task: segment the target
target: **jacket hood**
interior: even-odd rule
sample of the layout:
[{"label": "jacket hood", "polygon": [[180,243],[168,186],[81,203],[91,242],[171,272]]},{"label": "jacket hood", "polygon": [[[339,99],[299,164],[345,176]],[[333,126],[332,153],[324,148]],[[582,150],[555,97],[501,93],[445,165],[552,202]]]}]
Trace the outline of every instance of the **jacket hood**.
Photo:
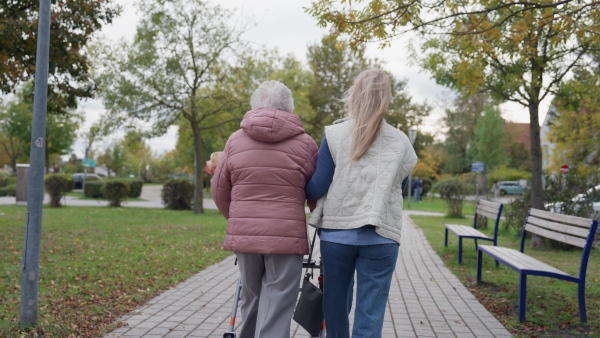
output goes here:
[{"label": "jacket hood", "polygon": [[243,131],[253,139],[262,142],[279,142],[305,132],[300,117],[296,114],[272,108],[259,108],[246,113],[240,125]]}]

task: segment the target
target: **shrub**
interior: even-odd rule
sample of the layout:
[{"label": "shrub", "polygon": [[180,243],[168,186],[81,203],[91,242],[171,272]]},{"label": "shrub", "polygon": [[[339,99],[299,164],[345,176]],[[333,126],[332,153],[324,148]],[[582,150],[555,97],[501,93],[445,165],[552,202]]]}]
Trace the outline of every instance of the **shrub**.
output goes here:
[{"label": "shrub", "polygon": [[108,180],[104,182],[102,189],[103,195],[109,202],[111,206],[120,207],[122,201],[128,197],[130,189],[128,183],[123,180],[114,179],[116,180]]},{"label": "shrub", "polygon": [[5,187],[9,185],[9,180],[10,174],[4,171],[0,171],[0,188]]},{"label": "shrub", "polygon": [[144,182],[142,179],[131,179],[133,180],[128,180],[126,181],[129,186],[129,193],[128,197],[133,198],[139,198],[141,195],[142,189]]},{"label": "shrub", "polygon": [[91,182],[86,182],[84,189],[84,194],[86,197],[95,198],[99,198],[103,197],[102,189],[103,183],[103,181],[89,181]]},{"label": "shrub", "polygon": [[431,191],[433,184],[432,180],[428,178],[424,177],[426,178],[422,178],[422,182],[423,186],[422,187],[422,196],[427,196],[428,192]]},{"label": "shrub", "polygon": [[16,194],[16,186],[15,184],[11,184],[0,188],[0,197],[13,196],[17,195]]},{"label": "shrub", "polygon": [[65,174],[53,173],[54,174],[49,174],[45,177],[44,182],[45,189],[48,193],[50,197],[50,208],[56,208],[61,206],[60,201],[65,194],[69,191],[70,183],[68,182],[73,181],[71,177]]},{"label": "shrub", "polygon": [[175,179],[166,182],[163,186],[161,193],[162,200],[166,208],[177,210],[190,210],[192,207],[192,201],[194,193],[194,185],[188,179]]},{"label": "shrub", "polygon": [[448,212],[448,216],[452,217],[461,218],[463,217],[462,211],[465,197],[466,193],[466,187],[464,183],[456,177],[452,177],[450,178],[442,179],[434,185],[432,191],[439,193],[441,198],[445,200],[449,208]]},{"label": "shrub", "polygon": [[[592,201],[598,196],[587,196],[587,192],[590,187],[597,185],[600,180],[598,175],[583,176],[572,173],[565,176],[557,174],[544,176],[544,182],[543,203],[549,210],[550,207],[559,209],[558,212],[565,214],[589,218],[593,212]],[[517,198],[507,207],[505,215],[506,218],[505,229],[512,228],[521,233],[527,213],[531,205],[531,194],[528,188],[521,197]],[[583,199],[572,199],[579,194],[583,194]]]}]

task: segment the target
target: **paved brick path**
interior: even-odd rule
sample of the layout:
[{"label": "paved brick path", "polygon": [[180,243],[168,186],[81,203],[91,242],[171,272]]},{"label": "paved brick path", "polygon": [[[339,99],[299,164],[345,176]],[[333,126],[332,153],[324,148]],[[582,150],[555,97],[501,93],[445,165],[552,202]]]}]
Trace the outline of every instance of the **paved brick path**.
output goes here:
[{"label": "paved brick path", "polygon": [[[477,300],[445,266],[440,258],[433,250],[420,231],[406,215],[405,217],[400,255],[396,268],[385,317],[383,337],[511,337],[509,333]],[[234,263],[234,257],[231,256],[223,261],[209,267],[182,283],[151,300],[144,306],[122,319],[127,325],[111,332],[104,338],[125,337],[143,337],[147,338],[170,337],[199,337],[222,338],[229,325],[229,318],[239,273]],[[292,337],[310,337],[303,329],[292,321],[291,333]]]}]

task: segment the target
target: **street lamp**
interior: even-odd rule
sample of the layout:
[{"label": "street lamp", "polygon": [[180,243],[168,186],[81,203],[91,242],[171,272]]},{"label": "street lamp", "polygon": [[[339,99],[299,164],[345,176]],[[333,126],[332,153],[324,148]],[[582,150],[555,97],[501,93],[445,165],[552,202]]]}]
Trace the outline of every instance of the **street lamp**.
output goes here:
[{"label": "street lamp", "polygon": [[[412,170],[409,174],[408,187],[408,197],[407,208],[410,209],[411,205],[411,201],[412,181]],[[417,130],[415,127],[411,127],[410,129],[409,127],[409,140],[412,146],[414,143],[416,136]]]}]

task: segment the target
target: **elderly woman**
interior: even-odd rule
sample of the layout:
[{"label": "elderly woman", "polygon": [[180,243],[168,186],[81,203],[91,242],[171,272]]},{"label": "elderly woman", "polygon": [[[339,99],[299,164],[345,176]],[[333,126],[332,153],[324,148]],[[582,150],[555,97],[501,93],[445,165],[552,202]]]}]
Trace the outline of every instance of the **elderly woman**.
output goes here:
[{"label": "elderly woman", "polygon": [[232,134],[228,140],[211,182],[213,198],[219,210],[228,221],[224,249],[234,252],[237,257],[243,285],[241,311],[243,321],[239,337],[281,338],[290,336],[291,319],[296,301],[301,277],[303,255],[308,254],[308,244],[305,209],[305,184],[311,177],[315,169],[318,149],[313,139],[305,133],[300,117],[293,113],[294,106],[291,92],[282,82],[268,81],[261,84],[252,95],[250,103],[253,110],[246,113],[241,123],[241,129]]}]

